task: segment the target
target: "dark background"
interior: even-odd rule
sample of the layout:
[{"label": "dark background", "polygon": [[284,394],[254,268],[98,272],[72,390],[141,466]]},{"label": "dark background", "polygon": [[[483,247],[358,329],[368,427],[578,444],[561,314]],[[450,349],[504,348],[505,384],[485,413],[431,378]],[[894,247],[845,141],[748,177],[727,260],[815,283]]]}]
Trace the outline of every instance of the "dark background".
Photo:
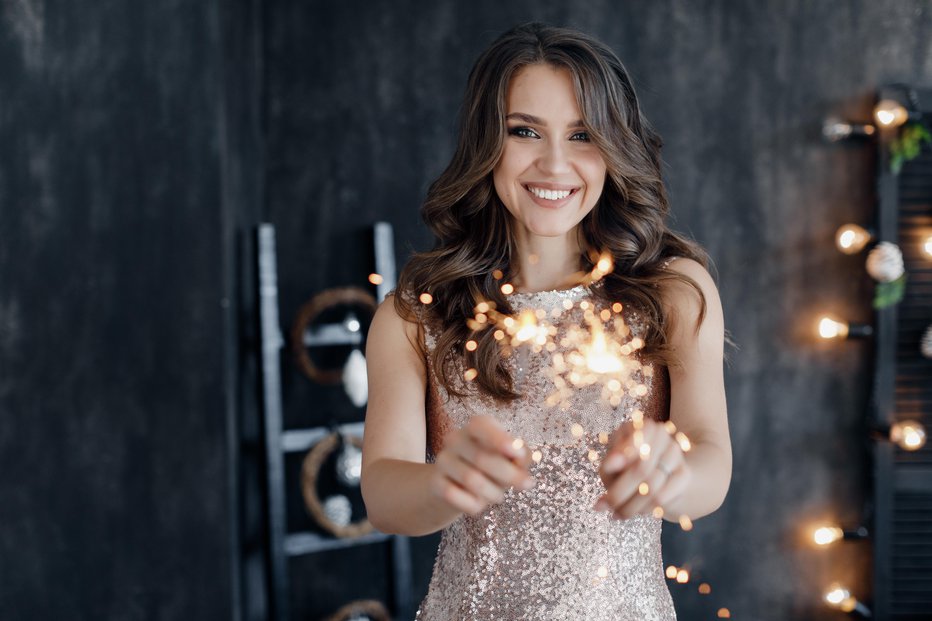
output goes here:
[{"label": "dark background", "polygon": [[[868,600],[871,588],[869,543],[813,552],[802,540],[805,526],[822,517],[856,524],[869,489],[870,462],[862,440],[871,369],[869,344],[854,342],[826,345],[813,342],[810,326],[822,311],[869,322],[871,287],[859,258],[839,255],[831,240],[841,222],[870,222],[873,214],[874,151],[866,144],[828,145],[818,135],[827,114],[868,119],[876,87],[889,82],[932,84],[932,8],[927,1],[761,2],[454,2],[332,3],[289,0],[129,1],[0,0],[0,619],[254,619],[265,609],[254,559],[258,555],[255,454],[239,440],[255,431],[255,369],[249,363],[248,233],[258,221],[274,222],[278,230],[282,326],[286,331],[302,302],[326,287],[364,284],[371,267],[366,229],[378,219],[394,224],[398,263],[431,241],[418,216],[419,202],[452,153],[454,121],[468,70],[477,54],[505,28],[530,18],[579,27],[611,44],[632,74],[645,113],[665,139],[664,161],[677,229],[705,244],[715,261],[727,326],[738,344],[725,373],[735,463],[731,490],[723,507],[687,533],[665,523],[665,561],[693,569],[694,583],[670,586],[682,619],[707,618],[722,605],[737,619],[836,619],[819,601],[825,585],[837,579]],[[359,596],[388,597],[387,548],[378,545],[298,559],[290,564],[293,617],[314,620]],[[283,383],[287,425],[304,426],[362,419],[338,389],[315,387],[284,357]],[[414,540],[417,598],[425,591],[437,537]],[[697,595],[696,581],[711,583],[712,596]]]}]

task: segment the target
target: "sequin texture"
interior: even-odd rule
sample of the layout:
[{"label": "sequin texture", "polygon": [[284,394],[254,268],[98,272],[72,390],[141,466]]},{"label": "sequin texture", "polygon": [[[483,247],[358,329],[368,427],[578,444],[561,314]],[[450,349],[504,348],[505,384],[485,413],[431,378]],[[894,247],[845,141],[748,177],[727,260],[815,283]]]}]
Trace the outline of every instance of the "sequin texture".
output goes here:
[{"label": "sequin texture", "polygon": [[[428,429],[427,461],[432,462],[442,448],[444,435],[481,413],[495,417],[512,435],[523,439],[531,452],[539,451],[539,461],[532,462],[530,472],[538,484],[528,491],[508,490],[502,503],[492,505],[477,516],[463,515],[443,530],[428,592],[417,612],[417,621],[508,620],[671,621],[677,618],[663,572],[660,542],[662,519],[642,515],[626,520],[612,520],[608,513],[592,510],[593,503],[605,490],[597,471],[607,446],[601,441],[638,409],[661,421],[669,417],[669,381],[665,369],[646,365],[636,376],[649,389],[643,397],[626,394],[617,408],[600,398],[600,386],[588,386],[575,390],[569,410],[544,403],[554,386],[547,373],[553,352],[532,353],[521,347],[506,359],[522,398],[510,404],[500,404],[480,394],[474,385],[463,380],[457,387],[467,395],[461,398],[446,393],[428,359],[427,425]],[[559,331],[582,321],[581,300],[596,302],[589,287],[581,286],[566,290],[512,294],[509,299],[514,310],[564,308],[565,299],[574,304],[552,321]],[[636,312],[624,307],[623,315],[634,336],[642,332]],[[435,344],[436,334],[425,325],[424,338],[429,352]]]}]

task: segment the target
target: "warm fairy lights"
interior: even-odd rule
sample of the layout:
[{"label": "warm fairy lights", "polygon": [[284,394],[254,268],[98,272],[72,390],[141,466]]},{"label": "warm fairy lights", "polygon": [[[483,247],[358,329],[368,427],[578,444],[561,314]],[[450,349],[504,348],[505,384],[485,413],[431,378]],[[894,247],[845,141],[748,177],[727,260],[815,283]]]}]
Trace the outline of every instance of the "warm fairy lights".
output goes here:
[{"label": "warm fairy lights", "polygon": [[433,296],[429,293],[425,292],[419,295],[419,299],[421,303],[426,305],[433,303]]},{"label": "warm fairy lights", "polygon": [[912,451],[918,450],[924,446],[926,442],[926,432],[924,427],[921,423],[911,420],[904,420],[896,423],[891,426],[890,433],[890,440],[900,446],[903,450]]},{"label": "warm fairy lights", "polygon": [[838,250],[845,254],[855,254],[862,250],[872,238],[871,234],[865,229],[855,224],[845,224],[836,231],[836,246]]},{"label": "warm fairy lights", "polygon": [[731,617],[729,609],[722,607],[724,608],[720,608],[717,612],[717,616],[720,618],[729,618]]},{"label": "warm fairy lights", "polygon": [[818,332],[820,337],[824,339],[842,338],[846,338],[848,331],[848,323],[838,321],[830,317],[826,316],[820,319],[818,326]]},{"label": "warm fairy lights", "polygon": [[817,545],[826,546],[831,544],[843,538],[844,536],[844,530],[836,526],[823,526],[814,530],[813,535],[813,540]]},{"label": "warm fairy lights", "polygon": [[371,273],[368,277],[369,282],[374,285],[378,285],[382,284],[384,280],[382,276],[376,273]]},{"label": "warm fairy lights", "polygon": [[856,598],[852,597],[848,589],[837,583],[833,583],[824,594],[824,599],[831,607],[847,612],[852,612],[857,606],[858,602]]},{"label": "warm fairy lights", "polygon": [[707,583],[703,583],[698,586],[698,592],[701,594],[706,595],[711,593],[711,586]]}]

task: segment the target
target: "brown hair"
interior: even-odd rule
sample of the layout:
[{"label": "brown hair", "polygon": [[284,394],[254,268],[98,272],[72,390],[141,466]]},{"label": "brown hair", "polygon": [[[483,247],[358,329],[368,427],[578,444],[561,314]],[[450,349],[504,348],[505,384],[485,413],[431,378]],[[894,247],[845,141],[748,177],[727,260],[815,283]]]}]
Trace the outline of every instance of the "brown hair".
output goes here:
[{"label": "brown hair", "polygon": [[[512,258],[517,253],[512,220],[493,187],[492,173],[502,153],[506,130],[506,94],[510,79],[523,67],[541,63],[569,69],[587,133],[601,152],[607,167],[605,187],[596,205],[580,224],[579,231],[587,251],[579,258],[582,269],[590,271],[601,252],[613,256],[614,269],[592,293],[608,302],[622,300],[638,308],[646,325],[641,359],[667,364],[675,362],[665,337],[672,324],[661,304],[659,282],[672,279],[688,282],[699,293],[701,308],[697,330],[706,312],[705,298],[693,279],[660,267],[668,256],[688,257],[709,268],[708,254],[696,243],[670,230],[665,222],[670,208],[661,176],[661,139],[641,114],[634,88],[622,63],[608,47],[591,36],[572,29],[529,23],[505,32],[482,53],[471,71],[460,114],[458,142],[452,160],[444,172],[431,184],[420,215],[436,237],[433,250],[414,254],[400,273],[394,303],[399,315],[413,321],[420,315],[438,330],[431,360],[445,389],[457,395],[448,362],[457,354],[465,357],[465,366],[476,368],[478,388],[494,398],[507,401],[518,397],[491,329],[475,333],[466,325],[479,301],[492,300],[500,313],[513,312],[492,273],[500,269],[506,282],[515,276]],[[434,300],[422,309],[416,309],[420,292],[429,292]],[[475,339],[479,346],[474,352],[464,351],[466,340]]]}]

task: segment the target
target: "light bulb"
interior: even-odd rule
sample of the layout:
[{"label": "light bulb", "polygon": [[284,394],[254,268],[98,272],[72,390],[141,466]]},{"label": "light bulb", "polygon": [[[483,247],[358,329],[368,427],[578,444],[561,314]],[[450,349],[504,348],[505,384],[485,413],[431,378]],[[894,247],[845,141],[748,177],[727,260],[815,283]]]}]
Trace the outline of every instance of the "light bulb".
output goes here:
[{"label": "light bulb", "polygon": [[917,450],[924,446],[926,441],[926,433],[922,424],[916,421],[910,420],[896,422],[890,429],[890,439],[904,450],[911,451]]},{"label": "light bulb", "polygon": [[863,249],[870,240],[871,236],[867,230],[855,224],[848,224],[844,225],[837,230],[836,235],[836,247],[843,253],[851,255],[856,253]]},{"label": "light bulb", "polygon": [[932,235],[928,235],[924,240],[922,244],[922,251],[928,258],[932,259]]},{"label": "light bulb", "polygon": [[826,546],[844,537],[844,530],[836,526],[823,526],[816,529],[813,534],[813,539],[815,543],[822,546]]},{"label": "light bulb", "polygon": [[897,101],[889,99],[880,100],[875,106],[874,111],[874,117],[876,121],[880,126],[888,128],[897,127],[905,123],[909,116],[909,114],[905,107]]},{"label": "light bulb", "polygon": [[839,338],[843,339],[847,337],[849,327],[847,323],[838,321],[828,316],[825,316],[820,319],[818,326],[818,331],[820,338],[827,339]]},{"label": "light bulb", "polygon": [[849,612],[854,609],[857,600],[851,596],[849,590],[837,583],[833,583],[829,588],[829,590],[824,594],[824,598],[827,603],[834,608],[840,609],[844,611]]}]

